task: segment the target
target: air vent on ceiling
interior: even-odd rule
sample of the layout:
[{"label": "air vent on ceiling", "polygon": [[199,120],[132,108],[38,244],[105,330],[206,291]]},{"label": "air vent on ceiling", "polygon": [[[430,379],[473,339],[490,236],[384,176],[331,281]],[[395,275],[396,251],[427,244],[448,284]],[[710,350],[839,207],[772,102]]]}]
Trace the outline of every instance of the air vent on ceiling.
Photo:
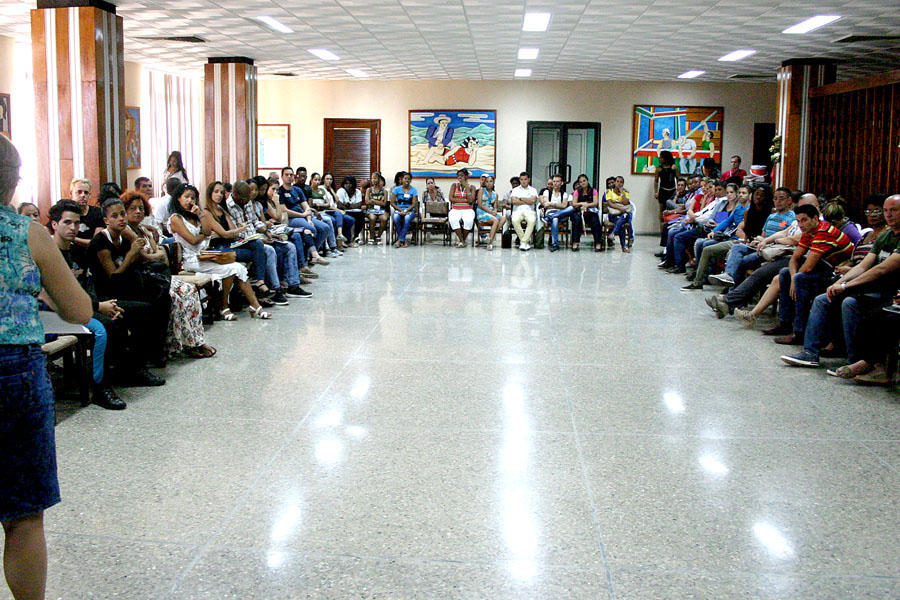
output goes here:
[{"label": "air vent on ceiling", "polygon": [[893,41],[900,41],[900,35],[850,35],[834,40],[833,43],[861,43],[870,42]]},{"label": "air vent on ceiling", "polygon": [[137,37],[132,39],[147,41],[154,41],[161,42],[165,41],[169,42],[188,43],[196,44],[201,43],[206,43],[206,40],[197,36],[171,36],[167,37]]},{"label": "air vent on ceiling", "polygon": [[751,81],[772,81],[776,79],[776,76],[773,74],[766,74],[734,74],[729,76],[728,79],[734,80]]},{"label": "air vent on ceiling", "polygon": [[272,76],[285,77],[296,77],[297,75],[296,73],[290,72],[277,72],[271,74]]}]

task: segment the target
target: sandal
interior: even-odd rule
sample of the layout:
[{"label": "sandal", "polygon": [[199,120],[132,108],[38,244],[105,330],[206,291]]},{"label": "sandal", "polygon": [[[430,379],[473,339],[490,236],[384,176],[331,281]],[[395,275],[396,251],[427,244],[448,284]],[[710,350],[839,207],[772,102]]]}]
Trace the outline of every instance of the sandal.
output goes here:
[{"label": "sandal", "polygon": [[263,320],[267,320],[272,318],[271,314],[263,310],[262,306],[255,308],[251,306],[249,309],[252,318],[258,318]]},{"label": "sandal", "polygon": [[867,373],[871,371],[871,369],[867,370],[862,369],[856,370],[853,369],[853,365],[844,365],[834,369],[830,369],[826,370],[826,373],[831,376],[843,379],[853,379],[859,375]]},{"label": "sandal", "polygon": [[208,346],[204,344],[200,346],[186,349],[185,353],[191,357],[197,359],[208,358],[214,356],[217,352],[215,348]]},{"label": "sandal", "polygon": [[229,321],[233,321],[237,320],[237,316],[232,313],[230,309],[227,308],[220,311],[220,315],[222,318],[222,320]]}]

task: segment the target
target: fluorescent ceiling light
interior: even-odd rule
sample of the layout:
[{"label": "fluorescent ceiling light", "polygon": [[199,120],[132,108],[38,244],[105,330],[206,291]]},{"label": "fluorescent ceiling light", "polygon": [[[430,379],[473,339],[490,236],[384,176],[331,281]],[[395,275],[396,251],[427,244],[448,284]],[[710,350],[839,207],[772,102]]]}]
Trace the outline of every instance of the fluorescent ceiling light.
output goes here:
[{"label": "fluorescent ceiling light", "polygon": [[743,59],[756,53],[756,50],[736,50],[719,58],[718,61],[728,62],[729,61],[738,61]]},{"label": "fluorescent ceiling light", "polygon": [[813,17],[796,24],[782,31],[785,34],[804,34],[822,27],[842,18],[840,15],[817,15]]},{"label": "fluorescent ceiling light", "polygon": [[325,49],[320,49],[316,48],[307,50],[314,55],[324,60],[331,61],[335,61],[339,60],[339,57],[333,53]]},{"label": "fluorescent ceiling light", "polygon": [[274,18],[269,16],[257,16],[256,19],[261,22],[265,24],[272,29],[279,32],[286,33],[291,33],[294,31],[292,29]]},{"label": "fluorescent ceiling light", "polygon": [[358,78],[365,78],[369,77],[368,73],[359,69],[346,69],[346,72],[351,75]]},{"label": "fluorescent ceiling light", "polygon": [[547,31],[551,17],[551,13],[525,13],[522,31],[540,32]]},{"label": "fluorescent ceiling light", "polygon": [[688,79],[695,78],[705,73],[705,71],[697,70],[691,70],[686,72],[679,75],[678,78]]},{"label": "fluorescent ceiling light", "polygon": [[535,48],[520,48],[518,51],[518,60],[534,60],[538,58],[539,53],[539,49]]},{"label": "fluorescent ceiling light", "polygon": [[532,73],[532,69],[524,68],[517,68],[515,71],[514,76],[517,77],[530,77]]}]

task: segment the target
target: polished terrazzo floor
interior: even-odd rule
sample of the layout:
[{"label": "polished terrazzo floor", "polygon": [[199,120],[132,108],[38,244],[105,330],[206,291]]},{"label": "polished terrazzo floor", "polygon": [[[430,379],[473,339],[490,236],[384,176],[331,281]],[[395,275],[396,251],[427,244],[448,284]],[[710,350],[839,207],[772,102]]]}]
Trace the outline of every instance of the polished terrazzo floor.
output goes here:
[{"label": "polished terrazzo floor", "polygon": [[48,598],[82,599],[509,598],[900,598],[900,404],[894,391],[872,390],[780,364],[781,348],[730,319],[718,323],[702,301],[705,292],[679,292],[685,279],[656,270],[653,238],[639,238],[634,254],[460,250],[435,244],[403,250],[365,247],[324,268],[313,298],[275,309],[275,320],[216,324],[208,333],[218,357],[171,366],[165,388],[122,391],[130,406],[123,414],[62,404],[57,434],[63,503],[47,512],[50,565]]}]

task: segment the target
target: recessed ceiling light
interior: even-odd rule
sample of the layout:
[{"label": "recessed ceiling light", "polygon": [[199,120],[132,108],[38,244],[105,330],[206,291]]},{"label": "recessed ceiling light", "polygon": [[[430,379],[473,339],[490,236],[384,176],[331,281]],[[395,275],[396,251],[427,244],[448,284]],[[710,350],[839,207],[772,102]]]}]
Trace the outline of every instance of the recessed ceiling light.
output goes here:
[{"label": "recessed ceiling light", "polygon": [[369,77],[368,73],[359,69],[346,69],[346,72],[351,75],[358,78],[365,78]]},{"label": "recessed ceiling light", "polygon": [[320,49],[316,48],[307,50],[312,54],[324,60],[331,61],[335,61],[340,60],[338,56],[328,50],[324,49]]},{"label": "recessed ceiling light", "polygon": [[756,53],[756,50],[736,50],[719,58],[718,61],[738,61],[743,59]]},{"label": "recessed ceiling light", "polygon": [[705,73],[705,71],[697,70],[690,70],[679,75],[678,78],[688,79],[695,78]]},{"label": "recessed ceiling light", "polygon": [[782,31],[785,34],[803,34],[807,33],[841,19],[841,15],[817,15],[813,17],[796,24]]},{"label": "recessed ceiling light", "polygon": [[286,33],[291,33],[294,31],[292,29],[274,18],[270,16],[257,16],[256,19],[261,22],[265,24],[272,29],[279,32]]},{"label": "recessed ceiling light", "polygon": [[547,31],[551,17],[551,13],[525,13],[522,31],[540,32]]},{"label": "recessed ceiling light", "polygon": [[538,58],[539,53],[539,49],[535,48],[520,48],[518,51],[518,60],[534,60]]},{"label": "recessed ceiling light", "polygon": [[514,76],[517,77],[530,77],[532,73],[532,69],[524,68],[519,68],[515,70]]}]

